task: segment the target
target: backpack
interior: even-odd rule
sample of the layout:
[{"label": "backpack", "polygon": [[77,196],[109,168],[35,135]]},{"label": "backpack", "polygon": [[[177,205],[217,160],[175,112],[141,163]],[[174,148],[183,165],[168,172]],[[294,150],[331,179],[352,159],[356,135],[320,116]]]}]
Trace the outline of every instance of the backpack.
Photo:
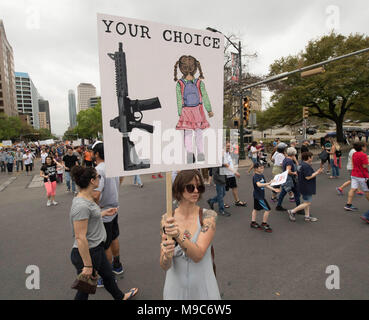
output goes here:
[{"label": "backpack", "polygon": [[200,85],[201,81],[199,79],[195,79],[195,81],[184,81],[186,80],[180,78],[179,83],[181,87],[182,99],[182,103],[184,107],[195,107],[202,103],[202,98],[201,94]]}]

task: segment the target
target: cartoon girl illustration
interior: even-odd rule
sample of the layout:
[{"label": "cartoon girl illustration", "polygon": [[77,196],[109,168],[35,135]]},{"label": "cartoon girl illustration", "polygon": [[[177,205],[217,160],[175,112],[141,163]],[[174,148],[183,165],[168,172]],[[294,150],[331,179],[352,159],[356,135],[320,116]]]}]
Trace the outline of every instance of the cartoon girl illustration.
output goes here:
[{"label": "cartoon girl illustration", "polygon": [[[213,117],[213,114],[209,98],[205,88],[205,83],[200,79],[204,79],[200,63],[195,57],[183,55],[177,62],[174,67],[174,81],[177,81],[176,90],[178,112],[179,120],[176,126],[176,130],[184,130],[184,142],[187,154],[187,163],[195,163],[195,158],[192,141],[193,137],[193,132],[195,132],[195,138],[197,149],[197,161],[204,161],[205,159],[203,141],[203,130],[210,127],[205,115],[203,107],[205,107],[209,117]],[[178,80],[177,77],[177,70],[178,66],[182,74],[182,78]],[[200,74],[199,78],[195,78],[198,69]]]}]

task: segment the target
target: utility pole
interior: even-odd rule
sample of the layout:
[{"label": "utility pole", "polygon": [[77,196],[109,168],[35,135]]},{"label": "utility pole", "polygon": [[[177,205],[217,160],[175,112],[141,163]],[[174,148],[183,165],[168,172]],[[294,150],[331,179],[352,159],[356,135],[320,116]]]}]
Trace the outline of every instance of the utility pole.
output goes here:
[{"label": "utility pole", "polygon": [[244,127],[242,119],[243,103],[243,98],[241,90],[242,90],[242,56],[241,41],[239,41],[238,46],[234,43],[225,35],[222,32],[210,27],[205,28],[209,31],[222,34],[237,51],[238,53],[239,73],[238,77],[239,89],[239,100],[240,104],[239,109],[240,118],[239,123],[239,139],[240,137],[239,146],[239,159],[243,161],[246,157],[245,158],[244,141]]}]

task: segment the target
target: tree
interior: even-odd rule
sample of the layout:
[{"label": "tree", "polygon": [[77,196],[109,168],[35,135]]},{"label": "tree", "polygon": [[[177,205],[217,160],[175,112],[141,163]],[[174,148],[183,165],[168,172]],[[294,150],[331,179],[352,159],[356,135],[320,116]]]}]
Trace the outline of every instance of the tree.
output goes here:
[{"label": "tree", "polygon": [[102,122],[101,101],[95,107],[80,111],[77,116],[77,125],[74,131],[78,134],[79,138],[93,139],[98,137],[98,134],[102,132]]},{"label": "tree", "polygon": [[[344,142],[343,131],[343,123],[346,113],[351,112],[369,116],[369,107],[367,103],[369,96],[369,54],[365,53],[327,64],[325,68],[325,73],[302,79],[299,74],[291,76],[282,84],[272,84],[269,88],[275,92],[272,98],[272,106],[261,116],[272,126],[281,126],[299,123],[302,119],[302,110],[304,106],[309,107],[309,116],[317,117],[323,119],[329,119],[335,123],[338,141]],[[357,34],[346,37],[342,35],[332,33],[314,41],[310,41],[304,51],[297,55],[282,58],[270,66],[270,76],[296,69],[369,47],[369,37]]]}]

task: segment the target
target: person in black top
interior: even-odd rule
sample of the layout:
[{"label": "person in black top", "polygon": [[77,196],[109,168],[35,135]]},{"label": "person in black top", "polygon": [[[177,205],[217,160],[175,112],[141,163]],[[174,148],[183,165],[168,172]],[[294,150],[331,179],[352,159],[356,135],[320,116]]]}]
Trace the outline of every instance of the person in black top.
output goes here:
[{"label": "person in black top", "polygon": [[301,154],[305,152],[309,152],[308,145],[309,147],[309,142],[308,140],[304,140],[302,143],[301,150]]},{"label": "person in black top", "polygon": [[73,150],[72,147],[67,147],[67,153],[63,158],[63,165],[65,168],[65,174],[67,189],[68,192],[70,192],[70,182],[72,179],[72,192],[73,192],[75,196],[77,193],[75,187],[75,183],[71,176],[70,172],[74,166],[79,165],[78,158],[77,156],[73,154]]},{"label": "person in black top", "polygon": [[295,159],[296,153],[296,149],[292,147],[287,149],[287,157],[283,160],[282,167],[283,172],[287,170],[288,172],[288,177],[286,182],[282,186],[282,190],[279,196],[278,201],[276,208],[277,211],[288,211],[282,207],[282,203],[284,198],[286,194],[292,191],[294,196],[294,200],[297,206],[301,205],[300,204],[300,194],[298,190],[297,177],[298,176],[297,172],[296,157]]},{"label": "person in black top", "polygon": [[57,205],[57,202],[55,201],[56,189],[57,172],[56,165],[62,165],[59,163],[54,159],[50,156],[45,157],[45,163],[41,168],[40,172],[40,176],[44,178],[44,184],[46,189],[48,201],[47,202],[47,207],[51,206],[51,204],[56,205]]},{"label": "person in black top", "polygon": [[[264,170],[264,166],[260,163],[256,162],[253,166],[255,173],[253,177],[253,184],[254,190],[253,194],[254,200],[254,209],[252,212],[252,220],[250,226],[252,228],[263,230],[270,233],[272,232],[272,229],[267,222],[271,209],[268,203],[265,198],[265,187],[276,192],[281,191],[270,186],[271,182],[266,183],[265,178],[263,174]],[[261,210],[265,210],[262,223],[260,226],[256,221],[257,211]]]},{"label": "person in black top", "polygon": [[294,222],[296,220],[295,217],[296,212],[303,210],[305,211],[305,222],[316,222],[318,219],[310,215],[310,208],[312,201],[312,196],[316,194],[316,176],[322,173],[324,169],[321,168],[316,171],[312,168],[313,153],[309,152],[303,152],[302,155],[302,160],[301,167],[298,173],[299,179],[299,190],[302,195],[304,202],[297,207],[292,210],[288,210],[289,219]]}]

